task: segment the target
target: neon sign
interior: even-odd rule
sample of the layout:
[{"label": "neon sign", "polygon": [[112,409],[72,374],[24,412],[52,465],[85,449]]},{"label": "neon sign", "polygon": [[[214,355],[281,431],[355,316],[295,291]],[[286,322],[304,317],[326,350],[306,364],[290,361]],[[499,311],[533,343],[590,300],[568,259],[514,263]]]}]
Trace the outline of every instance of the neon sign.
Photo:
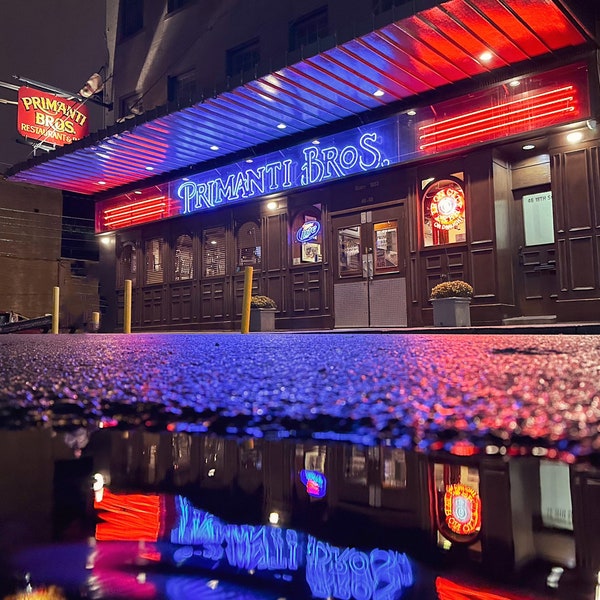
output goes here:
[{"label": "neon sign", "polygon": [[306,221],[296,232],[296,240],[301,243],[309,242],[316,239],[321,229],[321,225],[319,221]]},{"label": "neon sign", "polygon": [[476,491],[472,488],[463,484],[451,484],[446,487],[444,498],[444,512],[447,524],[450,530],[461,535],[470,535],[477,532],[481,526],[481,502],[479,496]]},{"label": "neon sign", "polygon": [[432,219],[434,227],[444,230],[449,230],[455,228],[464,221],[464,208],[465,210],[464,196],[462,190],[446,187],[437,192],[431,200],[430,209]]},{"label": "neon sign", "polygon": [[170,183],[169,195],[182,201],[182,213],[187,214],[214,208],[224,205],[291,189],[315,184],[385,167],[398,160],[398,136],[397,119],[391,118],[376,124],[367,132],[356,129],[322,139],[319,144],[300,145],[256,158],[250,163],[238,163]]},{"label": "neon sign", "polygon": [[326,485],[327,481],[325,475],[317,471],[311,470],[302,470],[300,473],[301,482],[306,486],[306,490],[309,495],[318,498],[323,498],[326,494]]}]

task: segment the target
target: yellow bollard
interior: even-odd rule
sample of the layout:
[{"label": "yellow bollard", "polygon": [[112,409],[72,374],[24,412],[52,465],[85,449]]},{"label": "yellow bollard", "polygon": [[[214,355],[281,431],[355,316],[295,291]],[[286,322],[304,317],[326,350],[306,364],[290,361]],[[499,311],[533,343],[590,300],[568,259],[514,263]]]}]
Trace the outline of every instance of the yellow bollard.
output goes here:
[{"label": "yellow bollard", "polygon": [[131,319],[132,297],[132,281],[128,279],[129,280],[125,280],[124,297],[124,327],[123,332],[127,334],[131,334]]},{"label": "yellow bollard", "polygon": [[244,280],[244,288],[242,310],[241,333],[245,334],[249,332],[250,314],[250,309],[252,290],[253,267],[248,266],[245,267]]},{"label": "yellow bollard", "polygon": [[100,323],[100,313],[96,311],[92,311],[92,315],[91,332],[97,332],[99,331]]},{"label": "yellow bollard", "polygon": [[60,290],[58,286],[54,286],[53,289],[53,298],[52,321],[52,334],[59,334],[59,321],[60,299]]}]

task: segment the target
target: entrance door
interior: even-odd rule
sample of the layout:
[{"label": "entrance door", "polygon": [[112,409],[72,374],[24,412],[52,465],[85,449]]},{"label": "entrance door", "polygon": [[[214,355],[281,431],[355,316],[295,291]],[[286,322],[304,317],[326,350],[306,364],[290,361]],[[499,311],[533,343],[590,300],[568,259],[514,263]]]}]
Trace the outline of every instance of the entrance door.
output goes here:
[{"label": "entrance door", "polygon": [[406,327],[407,317],[404,239],[404,204],[393,207],[370,210],[332,217],[333,232],[334,304],[336,327]]},{"label": "entrance door", "polygon": [[517,300],[522,316],[550,316],[556,313],[555,304],[558,286],[556,264],[556,253],[551,190],[544,187],[515,191],[515,201],[521,205],[516,212],[522,219],[522,226],[515,229],[522,232],[518,237],[516,246]]}]

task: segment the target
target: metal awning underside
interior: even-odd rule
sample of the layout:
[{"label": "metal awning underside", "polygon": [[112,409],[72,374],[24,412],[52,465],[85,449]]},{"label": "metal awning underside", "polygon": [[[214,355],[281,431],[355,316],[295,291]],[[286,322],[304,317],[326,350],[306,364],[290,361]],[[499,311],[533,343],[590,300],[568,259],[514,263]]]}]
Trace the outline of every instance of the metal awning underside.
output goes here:
[{"label": "metal awning underside", "polygon": [[[296,134],[311,130],[395,102],[417,96],[447,85],[486,75],[493,71],[586,43],[588,39],[553,0],[450,0],[323,52],[189,107],[143,122],[136,120],[130,128],[120,131],[110,129],[43,156],[15,166],[7,174],[9,179],[86,194],[94,194],[140,182],[149,178],[221,158]],[[488,63],[480,57],[486,52],[492,53]],[[374,95],[379,89],[384,95]]]}]

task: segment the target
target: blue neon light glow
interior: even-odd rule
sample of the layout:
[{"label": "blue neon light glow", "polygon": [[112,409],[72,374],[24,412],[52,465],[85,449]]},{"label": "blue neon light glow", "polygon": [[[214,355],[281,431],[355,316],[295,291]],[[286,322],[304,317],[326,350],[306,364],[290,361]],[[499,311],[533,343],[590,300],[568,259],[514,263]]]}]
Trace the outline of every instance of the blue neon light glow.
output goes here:
[{"label": "blue neon light glow", "polygon": [[302,482],[306,487],[306,490],[309,495],[319,498],[325,497],[326,493],[327,482],[325,474],[312,470],[302,470],[300,473],[300,478]]},{"label": "blue neon light glow", "polygon": [[307,221],[296,231],[296,240],[301,243],[309,242],[316,239],[321,229],[321,223],[318,221]]},{"label": "blue neon light glow", "polygon": [[303,572],[313,597],[322,598],[355,598],[361,600],[383,600],[400,598],[406,588],[412,586],[414,581],[412,568],[406,554],[390,550],[374,549],[367,553],[354,548],[340,548],[294,530],[272,527],[228,524],[211,514],[193,506],[187,498],[177,495],[175,502],[178,519],[171,533],[171,542],[183,546],[174,551],[173,559],[180,564],[194,555],[214,561],[225,561],[229,566],[246,570],[263,570],[275,572],[274,576],[290,580],[291,574]]},{"label": "blue neon light glow", "polygon": [[240,162],[183,179],[175,180],[169,184],[169,196],[181,200],[183,214],[189,214],[296,188],[313,185],[359,173],[387,167],[408,156],[412,150],[400,148],[398,117],[393,117],[365,127],[355,129],[321,139],[318,145],[310,143],[295,146],[256,158],[251,164]]}]

